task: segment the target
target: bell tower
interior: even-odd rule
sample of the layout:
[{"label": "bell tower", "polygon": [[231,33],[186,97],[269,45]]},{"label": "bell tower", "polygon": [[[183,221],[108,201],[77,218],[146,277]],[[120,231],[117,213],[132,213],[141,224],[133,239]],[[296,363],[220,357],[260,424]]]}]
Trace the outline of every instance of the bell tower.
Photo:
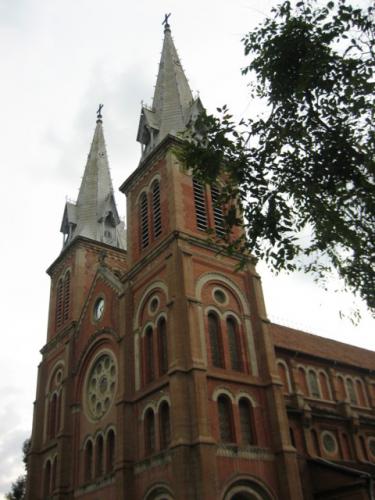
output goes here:
[{"label": "bell tower", "polygon": [[295,449],[290,442],[287,417],[263,300],[260,280],[252,260],[238,272],[239,255],[228,256],[219,252],[219,246],[206,238],[208,229],[219,239],[223,234],[223,209],[217,204],[221,185],[206,186],[197,181],[176,157],[176,147],[182,142],[180,135],[203,108],[201,101],[193,96],[173,41],[169,21],[165,16],[163,46],[152,106],[142,106],[137,138],[142,145],[140,164],[119,188],[126,196],[128,225],[126,235],[116,210],[103,133],[101,107],[77,202],[66,204],[61,228],[64,238],[63,251],[47,271],[52,279],[48,333],[39,370],[27,488],[28,500],[54,499],[163,500],[237,500],[249,498],[301,500],[302,496]]}]

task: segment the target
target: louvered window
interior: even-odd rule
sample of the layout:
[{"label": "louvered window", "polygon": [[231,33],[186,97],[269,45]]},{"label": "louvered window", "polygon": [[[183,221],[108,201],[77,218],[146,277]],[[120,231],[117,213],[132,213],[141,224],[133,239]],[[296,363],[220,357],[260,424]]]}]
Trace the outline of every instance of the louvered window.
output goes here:
[{"label": "louvered window", "polygon": [[168,369],[168,352],[167,341],[166,322],[164,318],[161,318],[158,323],[158,342],[159,366],[160,376],[166,373]]},{"label": "louvered window", "polygon": [[160,409],[159,416],[160,414],[160,449],[164,449],[168,447],[170,443],[170,414],[169,407],[168,403],[163,403]]},{"label": "louvered window", "polygon": [[197,179],[193,179],[193,186],[195,207],[197,228],[200,230],[205,231],[208,229],[207,212],[206,204],[205,191],[203,185]]},{"label": "louvered window", "polygon": [[70,272],[67,272],[64,279],[64,283],[63,302],[63,321],[65,321],[69,318],[70,300]]},{"label": "louvered window", "polygon": [[240,421],[241,435],[242,443],[248,445],[254,443],[254,438],[252,428],[252,409],[248,400],[242,397],[239,402],[239,409]]},{"label": "louvered window", "polygon": [[148,246],[149,242],[149,238],[148,217],[148,206],[147,197],[146,193],[142,193],[140,200],[140,229],[141,247],[142,249]]},{"label": "louvered window", "polygon": [[218,187],[215,185],[211,185],[211,194],[213,214],[214,218],[215,230],[217,236],[223,237],[225,233],[224,226],[224,220],[222,206],[221,208],[219,197],[220,199],[220,193]]},{"label": "louvered window", "polygon": [[155,181],[152,186],[152,199],[153,221],[153,233],[155,238],[161,234],[162,230],[161,216],[160,195],[160,185],[158,181]]},{"label": "louvered window", "polygon": [[56,325],[57,327],[61,326],[61,325],[63,321],[63,304],[64,286],[63,281],[61,278],[58,282],[57,286],[56,299]]},{"label": "louvered window", "polygon": [[221,335],[218,317],[213,313],[208,314],[208,327],[210,343],[211,353],[211,358],[213,366],[218,367],[224,367],[222,352],[222,348]]},{"label": "louvered window", "polygon": [[237,325],[235,321],[232,317],[229,317],[226,322],[227,326],[227,330],[229,351],[231,364],[231,368],[234,370],[241,371],[242,367],[241,359],[240,348]]},{"label": "louvered window", "polygon": [[145,451],[146,455],[152,454],[155,450],[155,425],[154,414],[152,410],[151,409],[147,411],[145,418],[145,427],[144,431],[145,441]]},{"label": "louvered window", "polygon": [[222,442],[229,443],[234,442],[233,424],[232,413],[232,404],[228,397],[224,396],[220,396],[218,399],[218,409],[219,423],[220,439]]},{"label": "louvered window", "polygon": [[154,376],[154,362],[153,339],[153,331],[151,327],[147,329],[145,339],[145,365],[146,381],[147,383],[153,380]]}]

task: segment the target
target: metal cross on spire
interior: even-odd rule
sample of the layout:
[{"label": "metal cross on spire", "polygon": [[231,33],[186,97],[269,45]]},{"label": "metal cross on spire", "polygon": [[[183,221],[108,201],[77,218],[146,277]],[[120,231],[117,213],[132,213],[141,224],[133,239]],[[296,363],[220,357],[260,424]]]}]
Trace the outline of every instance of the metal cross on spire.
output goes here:
[{"label": "metal cross on spire", "polygon": [[103,104],[99,104],[99,106],[97,112],[97,121],[101,120],[102,118],[102,116],[101,111],[104,105]]},{"label": "metal cross on spire", "polygon": [[163,19],[162,25],[165,25],[165,29],[171,28],[170,27],[169,22],[169,18],[171,15],[171,13],[167,14],[165,14],[164,21]]}]

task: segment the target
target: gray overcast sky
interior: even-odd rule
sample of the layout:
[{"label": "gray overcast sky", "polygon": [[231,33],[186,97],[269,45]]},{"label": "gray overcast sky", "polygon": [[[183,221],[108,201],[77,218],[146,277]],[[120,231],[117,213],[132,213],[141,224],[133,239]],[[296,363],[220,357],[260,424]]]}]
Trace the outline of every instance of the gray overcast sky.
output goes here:
[{"label": "gray overcast sky", "polygon": [[[0,497],[9,490],[10,483],[21,471],[21,448],[23,440],[30,435],[39,351],[45,342],[49,289],[49,280],[45,270],[61,251],[62,237],[59,231],[66,196],[75,200],[94,129],[97,105],[103,101],[104,127],[114,186],[118,187],[135,168],[139,160],[140,146],[135,141],[141,102],[151,103],[162,43],[162,20],[165,12],[173,12],[170,21],[175,42],[193,91],[198,92],[209,112],[226,103],[238,118],[254,111],[249,101],[246,81],[239,72],[245,61],[242,54],[241,37],[264,18],[274,1],[270,0],[140,0],[133,2],[116,0],[0,0],[0,48],[1,66],[0,89],[1,100],[0,117],[1,169],[0,198],[2,218],[2,284],[1,288],[2,348],[0,352],[0,391],[2,402],[0,409]],[[375,322],[365,313],[361,325],[357,328],[339,318],[339,311],[352,308],[353,297],[322,292],[306,276],[272,277],[261,264],[258,269],[263,278],[267,309],[271,320],[371,349],[375,348]],[[117,199],[120,213],[125,216],[125,201],[119,192]]]}]

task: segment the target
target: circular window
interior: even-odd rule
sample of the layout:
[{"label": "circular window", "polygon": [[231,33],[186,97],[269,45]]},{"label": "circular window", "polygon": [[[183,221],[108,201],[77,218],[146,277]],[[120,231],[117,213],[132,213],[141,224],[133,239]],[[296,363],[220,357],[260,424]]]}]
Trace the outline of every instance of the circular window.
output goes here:
[{"label": "circular window", "polygon": [[155,296],[150,300],[149,305],[149,312],[153,314],[158,310],[159,304],[159,300],[157,296]]},{"label": "circular window", "polygon": [[87,379],[86,386],[86,405],[90,416],[96,420],[101,419],[108,411],[113,401],[116,387],[116,368],[114,359],[110,353],[104,353],[95,362]]},{"label": "circular window", "polygon": [[99,321],[102,317],[103,316],[105,303],[104,298],[101,297],[96,300],[94,307],[94,319],[97,321]]},{"label": "circular window", "polygon": [[221,304],[225,304],[227,301],[227,296],[223,290],[218,288],[215,288],[213,292],[213,296],[216,302],[220,303]]},{"label": "circular window", "polygon": [[375,438],[370,438],[368,443],[370,452],[375,458]]},{"label": "circular window", "polygon": [[337,450],[337,441],[335,437],[332,433],[328,432],[324,432],[322,436],[322,441],[324,448],[326,452],[332,454],[336,452]]}]

